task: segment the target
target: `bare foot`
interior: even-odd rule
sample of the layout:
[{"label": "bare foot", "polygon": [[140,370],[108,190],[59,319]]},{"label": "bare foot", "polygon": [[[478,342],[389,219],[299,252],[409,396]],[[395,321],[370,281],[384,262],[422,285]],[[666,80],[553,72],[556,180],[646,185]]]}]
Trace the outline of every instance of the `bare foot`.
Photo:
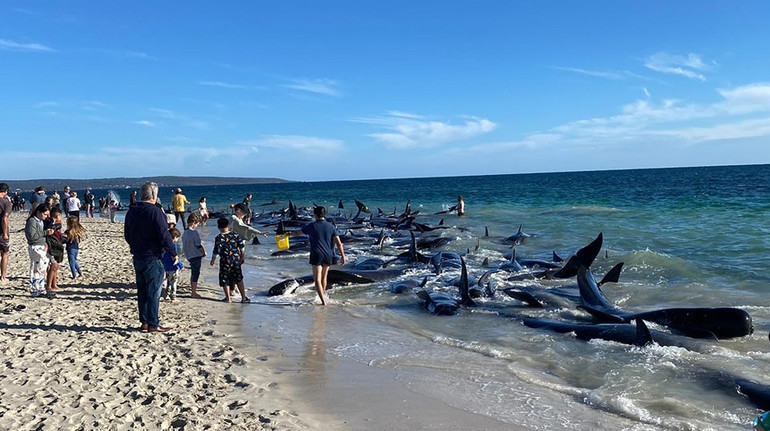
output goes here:
[{"label": "bare foot", "polygon": [[192,293],[191,296],[191,298],[201,298],[201,295],[196,293]]}]

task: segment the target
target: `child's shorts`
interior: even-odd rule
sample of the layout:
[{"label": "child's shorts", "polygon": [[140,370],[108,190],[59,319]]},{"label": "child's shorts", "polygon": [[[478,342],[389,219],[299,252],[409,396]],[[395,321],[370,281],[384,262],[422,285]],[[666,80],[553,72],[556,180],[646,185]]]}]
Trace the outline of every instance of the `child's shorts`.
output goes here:
[{"label": "child's shorts", "polygon": [[220,268],[219,277],[219,283],[221,287],[234,286],[239,282],[243,280],[243,276],[242,271],[240,266],[232,267],[228,269],[224,269]]}]

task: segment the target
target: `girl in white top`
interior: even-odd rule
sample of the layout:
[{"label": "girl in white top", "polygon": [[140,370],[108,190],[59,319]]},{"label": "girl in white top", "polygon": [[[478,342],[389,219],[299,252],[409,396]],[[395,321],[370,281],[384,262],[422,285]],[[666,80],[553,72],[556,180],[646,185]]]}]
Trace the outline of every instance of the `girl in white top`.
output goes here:
[{"label": "girl in white top", "polygon": [[77,192],[70,192],[70,197],[66,200],[66,204],[67,210],[68,215],[79,216],[81,206],[81,202],[77,197]]}]

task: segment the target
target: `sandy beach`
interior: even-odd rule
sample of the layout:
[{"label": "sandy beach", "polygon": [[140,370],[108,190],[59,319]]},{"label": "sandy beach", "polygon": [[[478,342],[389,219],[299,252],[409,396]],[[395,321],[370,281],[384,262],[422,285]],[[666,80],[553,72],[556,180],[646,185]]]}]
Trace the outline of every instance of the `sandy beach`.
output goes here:
[{"label": "sandy beach", "polygon": [[254,355],[253,346],[245,345],[237,334],[239,322],[238,305],[220,303],[218,288],[203,286],[201,300],[190,300],[188,282],[182,282],[180,297],[174,303],[161,303],[161,324],[175,328],[166,334],[148,334],[139,332],[133,271],[129,249],[122,237],[122,223],[111,224],[105,219],[82,219],[89,236],[81,245],[80,262],[85,277],[72,281],[66,257],[59,272],[60,289],[55,299],[30,298],[28,282],[29,260],[23,231],[25,214],[11,214],[11,257],[9,267],[10,283],[0,287],[0,347],[4,353],[0,376],[0,430],[33,430],[74,429],[91,430],[153,429],[225,429],[260,430],[309,428],[290,409],[290,401],[283,396],[268,367],[269,357]]}]

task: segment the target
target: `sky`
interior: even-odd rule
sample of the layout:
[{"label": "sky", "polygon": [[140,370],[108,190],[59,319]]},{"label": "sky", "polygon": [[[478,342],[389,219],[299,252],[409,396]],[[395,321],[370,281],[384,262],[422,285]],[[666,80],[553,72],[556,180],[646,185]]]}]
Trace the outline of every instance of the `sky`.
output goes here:
[{"label": "sky", "polygon": [[158,176],[162,175],[247,177],[313,181],[449,176],[770,163],[770,1],[628,1],[392,0],[223,1],[4,0],[0,5],[0,180]]}]

